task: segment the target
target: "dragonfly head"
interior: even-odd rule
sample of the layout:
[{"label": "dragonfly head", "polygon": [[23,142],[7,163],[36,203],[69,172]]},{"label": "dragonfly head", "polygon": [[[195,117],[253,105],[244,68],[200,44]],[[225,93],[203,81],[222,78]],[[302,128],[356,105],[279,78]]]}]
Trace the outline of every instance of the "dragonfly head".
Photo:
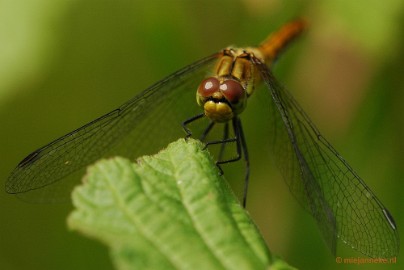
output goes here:
[{"label": "dragonfly head", "polygon": [[216,122],[226,122],[232,119],[236,115],[240,114],[246,108],[247,94],[241,83],[233,79],[225,79],[220,81],[215,77],[211,77],[204,80],[199,86],[197,92],[197,101],[200,106],[204,108],[205,115]]}]

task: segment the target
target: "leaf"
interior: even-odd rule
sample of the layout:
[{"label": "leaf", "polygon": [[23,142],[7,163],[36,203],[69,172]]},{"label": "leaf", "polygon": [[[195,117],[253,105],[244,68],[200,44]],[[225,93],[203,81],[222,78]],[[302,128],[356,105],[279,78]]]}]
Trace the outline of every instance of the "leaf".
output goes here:
[{"label": "leaf", "polygon": [[76,208],[68,218],[69,227],[103,242],[110,247],[112,259],[118,269],[268,269],[272,259],[263,239],[251,219],[237,201],[219,172],[212,158],[200,142],[190,139],[186,141],[182,139],[170,144],[167,148],[156,155],[142,157],[135,163],[120,157],[100,161],[88,169],[83,185],[76,188],[73,192],[73,202]]}]

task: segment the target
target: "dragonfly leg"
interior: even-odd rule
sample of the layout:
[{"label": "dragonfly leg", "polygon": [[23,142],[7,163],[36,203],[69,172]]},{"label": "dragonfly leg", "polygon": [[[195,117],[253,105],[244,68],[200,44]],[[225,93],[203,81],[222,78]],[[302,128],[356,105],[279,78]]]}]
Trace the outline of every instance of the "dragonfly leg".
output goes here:
[{"label": "dragonfly leg", "polygon": [[[224,127],[223,136],[223,140],[227,140],[229,137],[229,126],[228,122],[226,122]],[[221,145],[220,151],[218,156],[218,160],[222,160],[226,144],[224,143],[222,144]]]},{"label": "dragonfly leg", "polygon": [[[205,146],[205,150],[208,146],[212,145],[219,144],[224,144],[233,142],[237,142],[237,137],[233,137],[235,138],[230,138],[217,140],[213,141],[206,142]],[[226,163],[236,161],[240,159],[239,152],[237,152],[237,157],[228,161],[227,160],[222,163]],[[221,161],[220,161],[221,163],[223,162]]]},{"label": "dragonfly leg", "polygon": [[182,124],[183,130],[185,131],[186,135],[185,139],[187,139],[192,136],[192,132],[191,131],[187,126],[189,124],[194,121],[203,117],[204,117],[204,113],[202,113],[185,120]]},{"label": "dragonfly leg", "polygon": [[209,125],[206,128],[200,137],[200,141],[204,142],[207,136],[212,129],[215,124],[214,120],[213,122],[212,120]]},{"label": "dragonfly leg", "polygon": [[247,196],[249,184],[250,167],[249,158],[246,141],[245,138],[241,122],[239,118],[237,118],[237,123],[238,131],[241,143],[241,148],[243,153],[245,165],[245,179],[244,183],[243,200],[243,206],[245,209],[247,202]]},{"label": "dragonfly leg", "polygon": [[220,165],[220,164],[224,164],[232,162],[237,161],[241,158],[241,153],[240,148],[241,147],[237,146],[237,156],[234,158],[226,160],[222,160],[226,144],[228,143],[235,142],[239,145],[237,137],[231,138],[229,138],[229,124],[225,123],[224,127],[223,138],[219,140],[212,141],[206,142],[205,146],[205,150],[208,146],[213,145],[220,144],[221,146],[216,163],[221,175],[223,174],[223,171]]},{"label": "dragonfly leg", "polygon": [[[240,118],[236,117],[232,119],[232,123],[235,136],[233,138],[229,138],[229,124],[228,122],[224,124],[223,135],[222,139],[213,141],[206,142],[205,149],[210,145],[220,144],[221,146],[216,163],[221,175],[224,173],[220,165],[233,162],[240,160],[243,155],[246,169],[245,175],[243,195],[243,205],[244,209],[246,206],[249,183],[250,166],[248,152],[244,134],[241,123]],[[237,154],[234,158],[223,160],[223,156],[225,151],[226,143],[236,142],[236,146]],[[204,113],[202,113],[186,120],[182,124],[183,129],[186,133],[186,139],[192,136],[192,131],[186,126],[190,123],[204,117]],[[212,120],[206,128],[200,137],[200,141],[204,141],[209,133],[212,129],[215,124]]]},{"label": "dragonfly leg", "polygon": [[[219,164],[224,164],[237,161],[243,156],[245,164],[245,176],[244,181],[243,200],[242,204],[245,209],[247,202],[247,198],[249,183],[250,167],[248,151],[242,126],[240,119],[236,116],[232,121],[235,137],[233,138],[228,138],[228,124],[225,125],[223,139],[220,141],[210,142],[210,144],[222,143],[218,161],[216,163],[222,172]],[[224,152],[224,148],[226,143],[230,142],[234,142],[235,140],[237,147],[237,155],[235,158],[226,160],[221,160]]]},{"label": "dragonfly leg", "polygon": [[[224,126],[224,128],[223,137],[220,150],[217,161],[223,160],[222,159],[224,152],[226,144],[227,143],[223,142],[224,140],[225,141],[229,139],[229,125],[227,121]],[[223,175],[224,173],[221,167],[217,162],[216,164],[220,172],[220,175]],[[205,147],[207,147],[206,145]]]}]

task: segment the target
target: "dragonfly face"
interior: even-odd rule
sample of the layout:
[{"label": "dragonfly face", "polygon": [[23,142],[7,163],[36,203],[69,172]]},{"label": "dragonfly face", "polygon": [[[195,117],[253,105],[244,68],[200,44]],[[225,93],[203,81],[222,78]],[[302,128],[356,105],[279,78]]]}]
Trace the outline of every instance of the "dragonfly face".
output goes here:
[{"label": "dragonfly face", "polygon": [[[249,185],[249,155],[239,115],[246,109],[248,100],[253,94],[258,83],[262,82],[264,94],[268,94],[267,114],[271,119],[270,151],[293,195],[314,218],[331,250],[335,251],[337,239],[371,257],[391,257],[398,254],[399,242],[397,227],[391,214],[366,184],[321,134],[291,94],[278,83],[271,71],[272,64],[283,49],[305,29],[305,23],[299,19],[289,23],[270,36],[256,48],[226,49],[198,61],[178,71],[153,85],[118,108],[36,150],[20,162],[10,175],[6,183],[7,193],[23,195],[38,192],[46,199],[59,199],[59,191],[69,194],[79,179],[72,178],[72,185],[63,186],[65,179],[100,158],[118,155],[133,159],[146,154],[153,154],[172,141],[185,136],[180,123],[188,136],[199,134],[201,139],[208,145],[221,144],[221,149],[217,158],[217,165],[243,159],[245,164],[245,188]],[[223,123],[223,137],[208,142],[208,134],[217,123]],[[223,150],[226,145],[233,142],[237,146],[237,157],[223,160]],[[207,118],[211,121],[206,125],[194,125],[191,130],[187,125],[198,120]],[[195,102],[195,93],[189,89],[197,89],[196,97],[199,108]],[[233,127],[233,133],[229,134],[229,126]],[[243,198],[245,203],[247,187]],[[206,78],[207,73],[214,75]]]},{"label": "dragonfly face", "polygon": [[216,76],[205,79],[199,86],[197,90],[197,102],[204,110],[205,115],[213,121],[221,123],[226,122],[243,112],[247,104],[247,98],[251,95],[257,80],[257,70],[250,60],[254,56],[252,52],[248,52],[240,49],[236,50],[231,49],[227,49],[223,51],[222,55],[217,62],[216,69]]},{"label": "dragonfly face", "polygon": [[215,122],[223,123],[232,119],[243,111],[247,104],[247,89],[253,82],[250,72],[244,72],[244,70],[250,71],[254,69],[251,63],[238,56],[234,55],[234,51],[230,50],[225,50],[218,62],[216,76],[206,79],[200,84],[196,93],[196,99],[199,106],[203,107],[206,116]]}]

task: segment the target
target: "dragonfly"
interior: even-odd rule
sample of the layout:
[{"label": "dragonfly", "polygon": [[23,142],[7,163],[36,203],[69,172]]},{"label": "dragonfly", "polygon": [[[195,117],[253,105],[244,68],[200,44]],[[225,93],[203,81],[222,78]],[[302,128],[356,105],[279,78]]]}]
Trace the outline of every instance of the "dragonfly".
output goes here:
[{"label": "dragonfly", "polygon": [[[249,109],[248,102],[260,91],[269,98],[265,108],[272,131],[269,138],[270,150],[291,192],[305,209],[312,215],[334,256],[338,240],[370,257],[392,257],[397,255],[399,250],[399,239],[397,227],[392,215],[361,178],[321,134],[305,112],[288,91],[277,81],[272,72],[274,62],[287,46],[304,32],[307,27],[305,20],[297,19],[287,23],[271,34],[258,46],[241,48],[229,47],[189,65],[156,83],[116,109],[34,151],[22,160],[11,173],[5,185],[6,192],[30,199],[32,194],[46,200],[55,200],[64,197],[60,194],[69,193],[78,179],[73,175],[81,173],[86,166],[103,157],[119,155],[133,159],[146,154],[153,154],[170,142],[184,136],[188,138],[195,134],[210,147],[219,146],[217,166],[243,159],[245,165],[244,206],[246,202],[250,168],[246,139],[242,126],[241,115]],[[225,156],[225,151],[231,143],[236,149],[232,157]]]}]

